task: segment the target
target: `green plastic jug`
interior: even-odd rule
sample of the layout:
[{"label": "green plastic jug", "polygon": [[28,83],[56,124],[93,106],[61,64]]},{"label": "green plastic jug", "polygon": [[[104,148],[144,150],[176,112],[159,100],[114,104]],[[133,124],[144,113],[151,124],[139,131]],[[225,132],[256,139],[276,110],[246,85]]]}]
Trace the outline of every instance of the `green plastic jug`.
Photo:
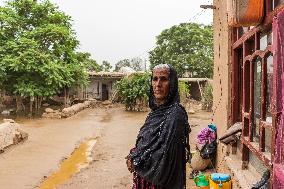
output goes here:
[{"label": "green plastic jug", "polygon": [[196,186],[202,187],[209,186],[209,182],[205,175],[202,173],[199,174],[199,175],[194,178],[194,183],[195,181]]}]

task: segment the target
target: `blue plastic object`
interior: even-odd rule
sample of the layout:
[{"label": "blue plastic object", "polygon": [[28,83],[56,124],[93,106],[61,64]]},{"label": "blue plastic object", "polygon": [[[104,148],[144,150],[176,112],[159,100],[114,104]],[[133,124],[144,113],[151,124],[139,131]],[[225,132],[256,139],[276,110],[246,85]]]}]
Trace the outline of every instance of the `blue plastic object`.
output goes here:
[{"label": "blue plastic object", "polygon": [[212,174],[211,175],[211,179],[216,182],[220,181],[223,182],[229,181],[231,179],[230,176],[231,175],[220,173],[214,173]]},{"label": "blue plastic object", "polygon": [[217,132],[217,128],[216,125],[212,124],[209,124],[208,127],[209,128],[215,132]]}]

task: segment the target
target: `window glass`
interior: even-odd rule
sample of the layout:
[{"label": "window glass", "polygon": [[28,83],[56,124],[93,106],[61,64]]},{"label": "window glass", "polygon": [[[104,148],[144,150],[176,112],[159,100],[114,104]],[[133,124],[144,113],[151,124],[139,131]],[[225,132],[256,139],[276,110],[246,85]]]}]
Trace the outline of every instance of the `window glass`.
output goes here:
[{"label": "window glass", "polygon": [[272,34],[270,31],[269,33],[263,34],[261,34],[260,41],[260,50],[264,50],[268,47],[267,46],[272,44]]},{"label": "window glass", "polygon": [[271,152],[271,140],[272,142],[271,138],[272,140],[271,135],[271,130],[269,129],[265,129],[265,151],[267,152]]},{"label": "window glass", "polygon": [[272,99],[271,101],[273,88],[273,57],[271,54],[267,59],[267,83],[266,100],[266,122],[273,124],[272,123],[271,105]]},{"label": "window glass", "polygon": [[259,141],[259,129],[261,110],[261,87],[262,73],[262,69],[261,58],[257,58],[253,64],[254,64],[254,102],[254,119],[253,136],[255,141]]},{"label": "window glass", "polygon": [[278,5],[279,7],[279,5],[284,3],[284,0],[272,0],[272,5],[273,11]]}]

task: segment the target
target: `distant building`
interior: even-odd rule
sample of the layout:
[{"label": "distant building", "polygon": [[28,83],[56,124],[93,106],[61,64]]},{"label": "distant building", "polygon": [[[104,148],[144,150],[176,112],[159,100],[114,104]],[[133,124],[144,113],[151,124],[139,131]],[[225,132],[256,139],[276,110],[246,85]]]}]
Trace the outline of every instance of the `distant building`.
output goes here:
[{"label": "distant building", "polygon": [[207,83],[211,84],[212,82],[212,80],[207,78],[179,78],[179,81],[182,81],[188,83],[190,87],[189,88],[189,92],[190,98],[195,99],[193,100],[198,100],[198,101],[202,100],[203,91],[202,91],[204,87],[205,87]]},{"label": "distant building", "polygon": [[79,99],[92,98],[104,101],[104,100],[108,100],[111,98],[113,93],[115,89],[115,83],[119,80],[120,80],[126,75],[125,73],[115,72],[89,72],[90,79],[90,83],[84,88],[78,90],[78,97]]}]

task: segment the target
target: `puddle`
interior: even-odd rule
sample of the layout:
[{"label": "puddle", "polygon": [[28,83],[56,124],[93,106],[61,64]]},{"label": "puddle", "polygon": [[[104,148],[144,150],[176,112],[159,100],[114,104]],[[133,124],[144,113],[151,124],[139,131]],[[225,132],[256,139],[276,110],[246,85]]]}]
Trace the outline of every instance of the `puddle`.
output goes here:
[{"label": "puddle", "polygon": [[81,144],[80,145],[71,155],[68,159],[64,160],[60,166],[59,170],[50,176],[43,182],[39,188],[40,189],[56,189],[57,186],[64,183],[76,173],[80,172],[81,169],[87,167],[92,160],[93,160],[91,153],[92,149],[97,141],[94,139],[89,139],[89,140]]}]

